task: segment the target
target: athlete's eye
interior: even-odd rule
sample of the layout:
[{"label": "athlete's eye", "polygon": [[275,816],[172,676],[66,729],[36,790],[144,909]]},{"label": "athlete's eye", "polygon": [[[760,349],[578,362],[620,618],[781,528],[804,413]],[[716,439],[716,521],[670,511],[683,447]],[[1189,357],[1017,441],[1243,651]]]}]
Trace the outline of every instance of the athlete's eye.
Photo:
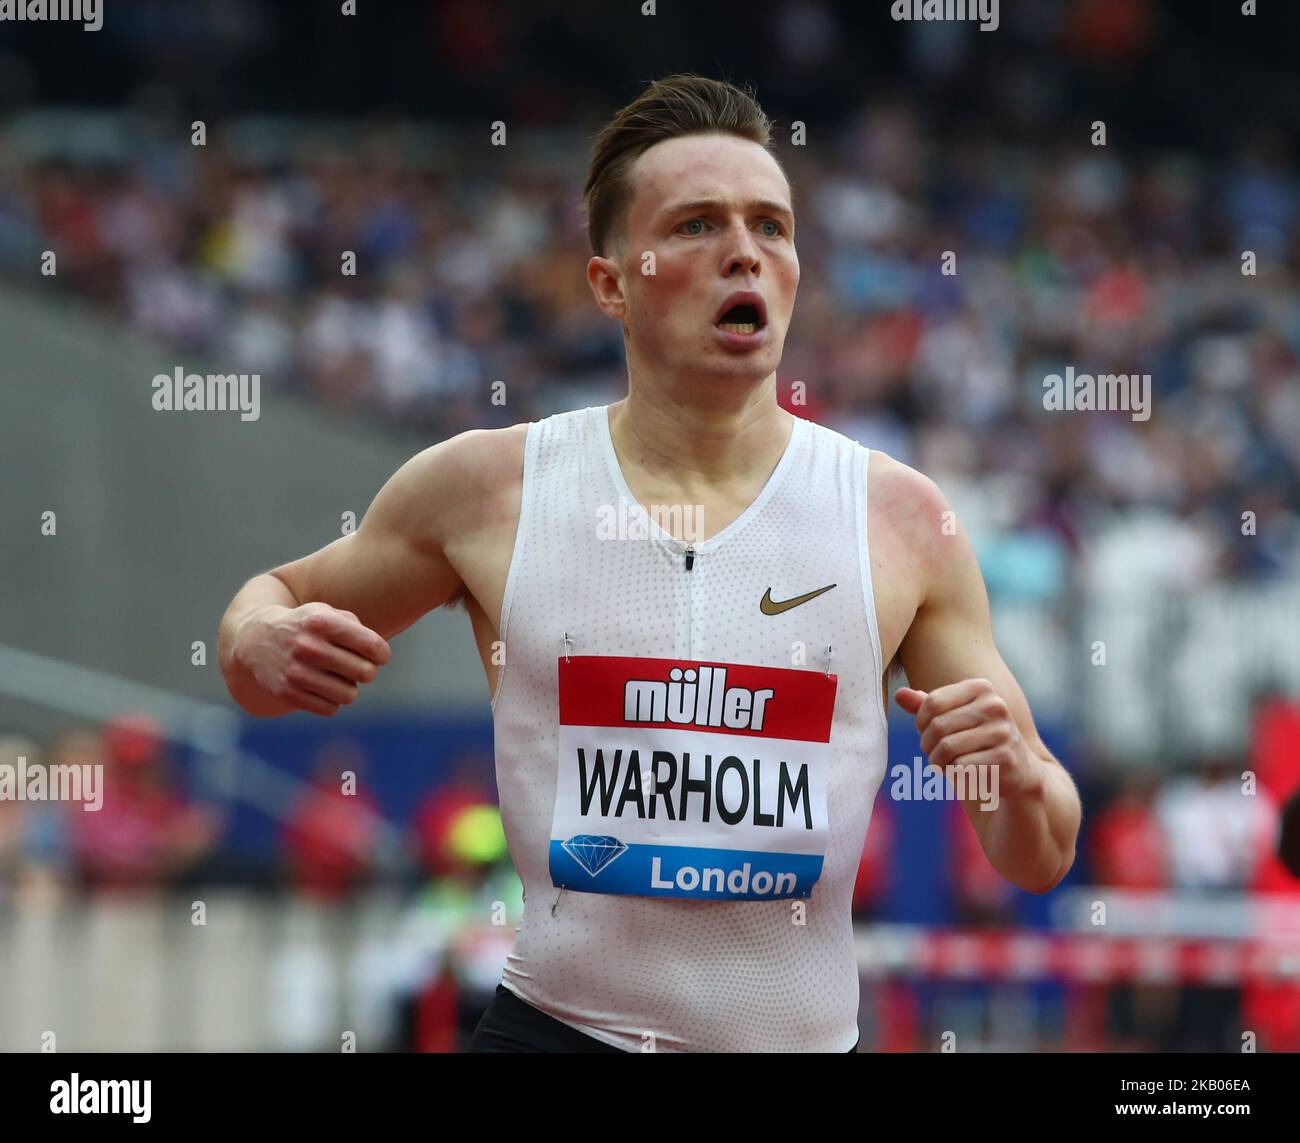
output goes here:
[{"label": "athlete's eye", "polygon": [[771,237],[780,237],[784,232],[784,227],[779,221],[768,219],[763,221],[760,225],[773,227],[775,229],[768,235]]},{"label": "athlete's eye", "polygon": [[[692,225],[698,223],[703,227],[705,221],[701,218],[692,218],[681,224],[678,230]],[[703,233],[703,230],[694,232],[693,237]]]}]

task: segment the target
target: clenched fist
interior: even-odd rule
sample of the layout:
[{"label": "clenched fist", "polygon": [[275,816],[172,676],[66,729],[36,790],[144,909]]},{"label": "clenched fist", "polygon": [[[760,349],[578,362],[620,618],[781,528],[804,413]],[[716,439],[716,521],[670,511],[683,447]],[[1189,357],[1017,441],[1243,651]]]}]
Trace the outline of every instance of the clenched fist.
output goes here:
[{"label": "clenched fist", "polygon": [[253,610],[239,626],[232,647],[232,674],[245,684],[251,680],[253,688],[230,681],[232,693],[250,713],[262,715],[285,714],[297,709],[329,717],[357,698],[359,684],[371,682],[391,657],[390,646],[379,634],[363,625],[355,614],[317,601],[294,607],[270,605]]},{"label": "clenched fist", "polygon": [[986,678],[965,680],[926,692],[909,687],[899,688],[895,696],[899,706],[914,717],[921,736],[921,747],[931,763],[941,769],[951,765],[986,766],[996,772],[999,788],[1003,794],[1015,795],[1041,782],[1042,762],[1028,748],[1006,702]]}]

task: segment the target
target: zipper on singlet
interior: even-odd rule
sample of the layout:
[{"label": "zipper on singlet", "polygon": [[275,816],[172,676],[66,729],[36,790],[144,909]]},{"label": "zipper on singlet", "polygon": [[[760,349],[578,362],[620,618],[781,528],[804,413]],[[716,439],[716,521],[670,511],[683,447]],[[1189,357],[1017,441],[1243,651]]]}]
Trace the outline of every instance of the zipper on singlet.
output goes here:
[{"label": "zipper on singlet", "polygon": [[[694,576],[689,576],[687,583],[687,655],[688,659],[694,655],[693,647],[692,628],[693,610],[692,587],[694,580]],[[688,545],[685,550],[685,568],[687,572],[691,572],[694,566],[695,558],[695,549],[693,545]]]}]

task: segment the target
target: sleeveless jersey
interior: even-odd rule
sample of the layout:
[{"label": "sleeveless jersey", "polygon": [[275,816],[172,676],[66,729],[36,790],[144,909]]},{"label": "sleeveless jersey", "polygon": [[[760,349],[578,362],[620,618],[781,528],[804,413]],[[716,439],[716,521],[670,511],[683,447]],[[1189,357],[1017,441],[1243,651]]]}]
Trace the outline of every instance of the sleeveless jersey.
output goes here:
[{"label": "sleeveless jersey", "polygon": [[717,535],[678,508],[684,541],[672,536],[672,512],[638,505],[624,480],[609,429],[607,405],[558,414],[529,424],[525,446],[521,510],[500,619],[504,655],[492,701],[497,783],[510,854],[524,885],[525,907],[504,972],[503,984],[532,1006],[604,1043],[634,1051],[849,1051],[856,1041],[859,989],[850,902],[874,800],[886,768],[887,732],[867,533],[868,449],[825,427],[796,418],[786,450],[753,504]]}]

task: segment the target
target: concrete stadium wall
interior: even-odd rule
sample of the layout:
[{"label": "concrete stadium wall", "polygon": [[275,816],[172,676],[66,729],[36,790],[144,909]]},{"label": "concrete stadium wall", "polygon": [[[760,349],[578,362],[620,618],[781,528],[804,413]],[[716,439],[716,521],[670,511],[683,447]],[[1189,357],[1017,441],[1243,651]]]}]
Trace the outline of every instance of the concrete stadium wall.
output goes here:
[{"label": "concrete stadium wall", "polygon": [[[318,548],[341,534],[342,512],[353,511],[358,522],[387,477],[424,444],[395,442],[374,427],[346,422],[275,391],[273,379],[262,378],[260,419],[246,422],[233,412],[159,412],[152,407],[152,377],[181,367],[187,372],[226,372],[217,365],[135,339],[80,304],[0,284],[0,642],[200,698],[229,704],[216,662],[217,623],[229,599],[247,577]],[[394,660],[355,708],[488,709],[487,686],[464,612],[431,614],[396,640]],[[191,643],[206,642],[207,666],[191,666]],[[0,719],[41,720],[6,708],[0,684]],[[57,535],[42,535],[42,513],[56,512]]]}]

